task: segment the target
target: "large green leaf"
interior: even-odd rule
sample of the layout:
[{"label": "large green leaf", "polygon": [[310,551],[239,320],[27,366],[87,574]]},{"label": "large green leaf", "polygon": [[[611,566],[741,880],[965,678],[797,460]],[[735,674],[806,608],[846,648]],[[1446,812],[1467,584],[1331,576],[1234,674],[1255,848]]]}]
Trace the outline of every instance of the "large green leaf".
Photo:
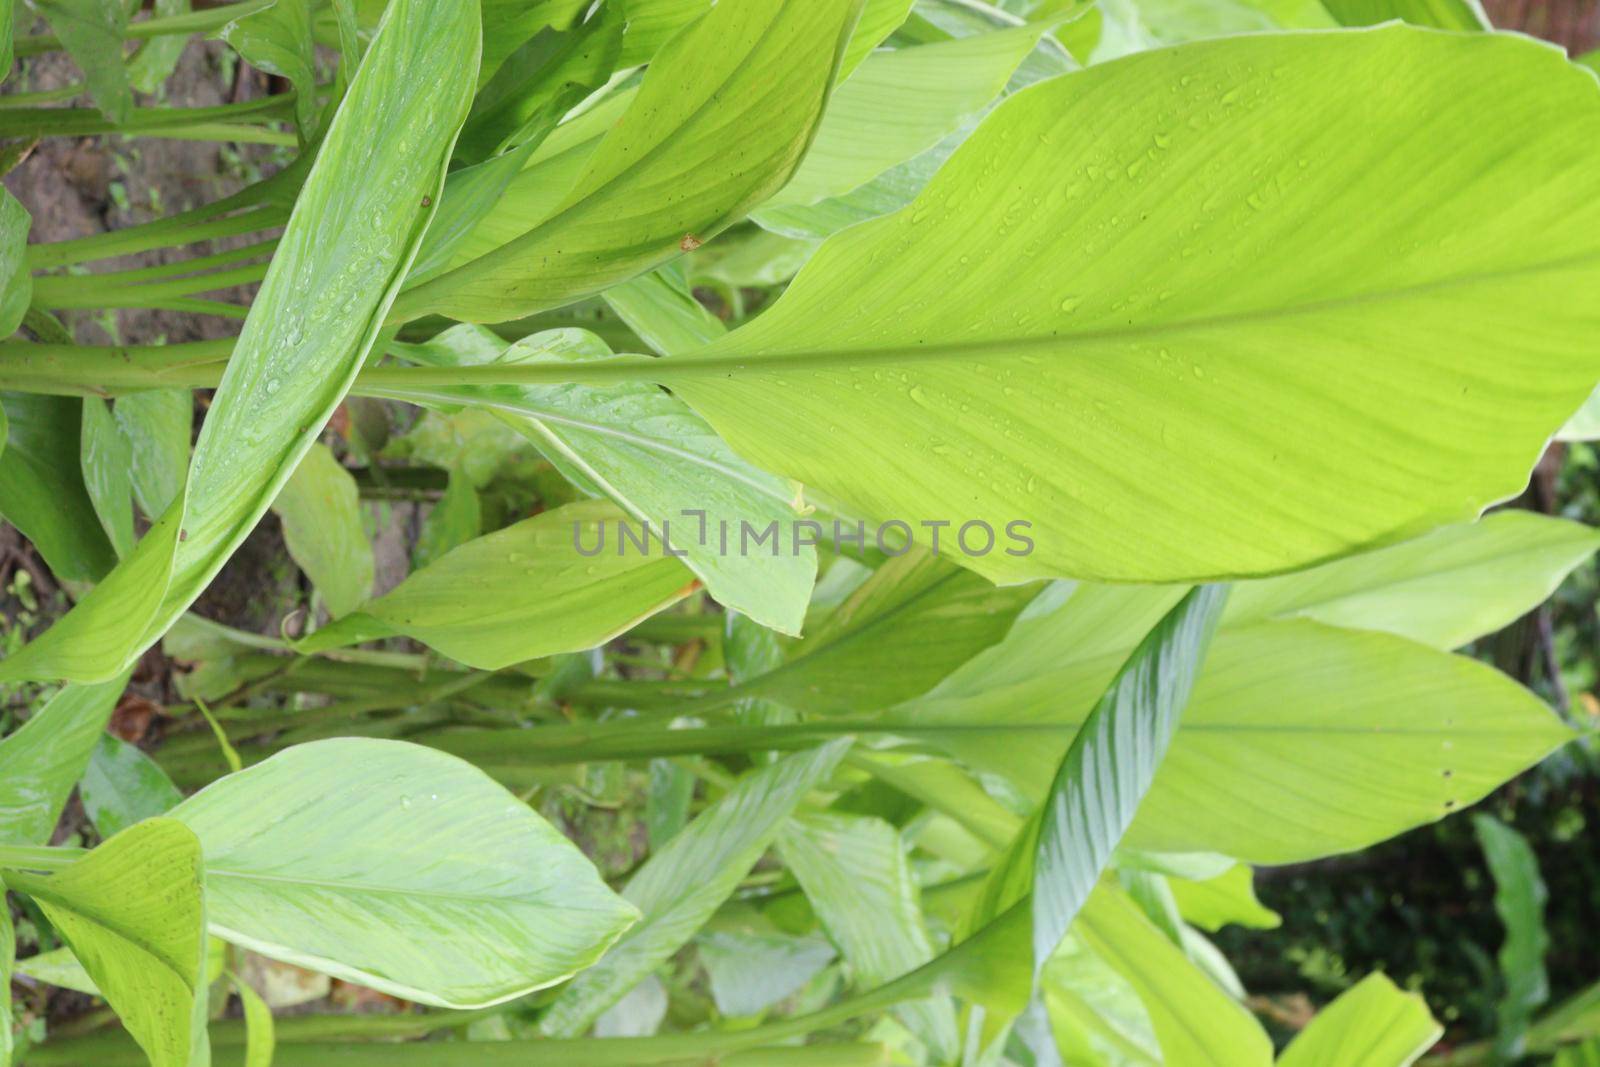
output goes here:
[{"label": "large green leaf", "polygon": [[[832,940],[840,947],[861,989],[873,989],[932,960],[935,951],[925,926],[904,843],[897,829],[878,818],[830,814],[796,816],[787,823],[777,841],[780,858],[799,884]],[[957,1057],[959,1044],[953,1007],[946,997],[901,1004],[896,1014],[926,1047],[932,1062],[951,1062]]]},{"label": "large green leaf", "polygon": [[127,119],[133,107],[132,93],[128,70],[123,61],[123,41],[128,22],[129,6],[124,0],[28,0],[29,6],[44,17],[85,76],[89,93],[97,106],[111,123],[121,123]]},{"label": "large green leaf", "polygon": [[0,394],[8,435],[0,467],[0,514],[31,541],[58,577],[87,582],[103,576],[117,560],[83,481],[80,456],[81,403],[77,398],[7,393]]},{"label": "large green leaf", "polygon": [[185,492],[122,564],[46,634],[0,666],[3,676],[100,680],[120,671],[179,617],[244,539],[320,432],[362,365],[419,243],[440,190],[451,145],[467,109],[478,55],[479,22],[476,0],[398,0],[388,6],[376,37],[323,139],[208,413],[194,456]]},{"label": "large green leaf", "polygon": [[182,795],[158,765],[135,746],[105,732],[100,735],[79,784],[79,794],[86,813],[103,839],[107,838],[143,820],[164,814],[182,800]]},{"label": "large green leaf", "polygon": [[149,1058],[152,1067],[203,1067],[208,1062],[205,995],[206,923],[200,846],[193,833],[177,821],[163,818],[146,821],[114,837],[71,866],[49,876],[6,871],[9,888],[32,896],[71,948],[98,989]]},{"label": "large green leaf", "polygon": [[[1591,144],[1600,143],[1600,91],[1555,50],[1519,38],[1441,34],[1395,25],[1374,30],[1230,38],[1142,54],[1037,84],[999,106],[908,209],[832,237],[767,313],[698,353],[634,364],[691,402],[740,452],[761,466],[815,486],[871,519],[912,516],[1031,524],[1034,551],[961,560],[996,580],[1060,574],[1133,580],[1175,580],[1281,571],[1420,533],[1517,492],[1546,439],[1595,383],[1590,309],[1556,297],[1600,282],[1600,209]],[[1530,106],[1561,120],[1530,127]],[[1405,93],[1372,90],[1399,78]]]},{"label": "large green leaf", "polygon": [[495,670],[532,658],[594,648],[686,596],[698,585],[677,559],[654,553],[648,555],[619,539],[625,515],[607,501],[580,502],[543,513],[457,547],[411,575],[397,587],[299,643],[308,652],[400,634],[411,636],[462,662],[482,669]]},{"label": "large green leaf", "polygon": [[713,237],[787,182],[811,140],[862,0],[748,0],[717,5],[669,42],[655,58],[628,111],[589,154],[583,170],[544,213],[532,213],[512,221],[518,237],[409,291],[396,307],[397,315],[409,319],[433,312],[468,321],[502,321],[571,302],[647,271]]},{"label": "large green leaf", "polygon": [[1051,958],[1105,870],[1150,789],[1193,690],[1228,596],[1225,585],[1194,589],[1159,620],[1128,657],[1069,744],[1043,800],[986,881],[972,924],[982,926],[1032,894],[1033,973],[1036,977]]},{"label": "large green leaf", "polygon": [[0,741],[0,842],[41,845],[49,839],[75,783],[79,780],[127,682],[125,675],[105,683],[67,686],[57,693],[18,730]]},{"label": "large green leaf", "polygon": [[643,921],[624,936],[599,963],[581,974],[557,996],[540,1022],[548,1036],[577,1036],[644,977],[682,947],[730,895],[770,845],[786,819],[807,793],[825,781],[849,747],[849,740],[840,740],[784,759],[746,777],[651,856],[628,883],[622,894],[644,914]]},{"label": "large green leaf", "polygon": [[[423,403],[467,403],[490,410],[532,441],[578,485],[610,497],[626,512],[635,533],[653,532],[656,555],[664,552],[663,530],[673,549],[720,603],[785,633],[799,633],[814,579],[821,527],[803,532],[797,525],[797,488],[742,461],[683,401],[646,382],[607,386],[543,385],[391,391],[388,395]],[[495,361],[498,365],[555,363],[607,357],[611,351],[594,335],[571,329],[535,334],[512,345]],[[505,347],[481,327],[457,326],[445,337],[479,334],[489,351]],[[771,528],[777,531],[767,544],[750,542]]]},{"label": "large green leaf", "polygon": [[1551,944],[1544,922],[1544,908],[1548,895],[1533,848],[1521,834],[1489,814],[1476,814],[1472,823],[1495,884],[1494,907],[1506,931],[1498,957],[1504,988],[1497,1008],[1496,1055],[1501,1062],[1512,1063],[1526,1051],[1526,1038],[1533,1012],[1549,999],[1549,983],[1544,960]]},{"label": "large green leaf", "polygon": [[462,1008],[497,1003],[562,980],[594,962],[637,916],[633,908],[606,889],[590,862],[542,818],[470,765],[448,755],[400,742],[351,738],[304,744],[221,780],[185,801],[170,813],[198,835],[205,854],[211,927],[218,936],[252,950],[423,1003]]},{"label": "large green leaf", "polygon": [[1279,1067],[1343,1067],[1348,1064],[1359,1064],[1363,1067],[1408,1067],[1440,1037],[1444,1029],[1433,1018],[1420,994],[1403,992],[1381,973],[1373,973],[1324,1007],[1292,1041],[1278,1062]]},{"label": "large green leaf", "polygon": [[307,452],[272,504],[282,523],[285,542],[291,556],[309,578],[332,616],[339,617],[356,609],[371,596],[375,566],[373,550],[365,530],[359,493],[354,478],[324,445],[317,444]]},{"label": "large green leaf", "polygon": [[[1130,832],[1130,844],[1161,851],[1216,851],[1261,864],[1291,862],[1361,848],[1472,803],[1570,738],[1572,733],[1540,701],[1499,673],[1477,661],[1440,652],[1391,635],[1335,628],[1307,620],[1288,620],[1224,629],[1217,637],[1164,764]],[[913,702],[887,716],[882,728],[932,742],[976,767],[1006,776],[1035,797],[1043,796],[1072,734],[1125,655],[1114,652],[972,695]]]},{"label": "large green leaf", "polygon": [[1163,1062],[1188,1067],[1265,1067],[1272,1063],[1272,1042],[1248,1011],[1207,977],[1147,918],[1124,892],[1104,884],[1089,896],[1074,929],[1088,947],[1104,959],[1129,982],[1145,1006],[1163,1054]]}]

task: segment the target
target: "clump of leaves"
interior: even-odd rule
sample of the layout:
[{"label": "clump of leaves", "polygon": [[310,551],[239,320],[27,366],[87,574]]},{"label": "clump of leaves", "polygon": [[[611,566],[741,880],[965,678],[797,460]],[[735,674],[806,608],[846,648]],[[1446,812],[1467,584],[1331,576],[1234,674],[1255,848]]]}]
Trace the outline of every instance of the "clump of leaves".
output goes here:
[{"label": "clump of leaves", "polygon": [[[0,660],[0,680],[65,686],[0,743],[0,877],[41,939],[18,961],[9,910],[0,911],[0,971],[101,996],[122,1027],[51,1034],[0,1016],[0,1056],[21,1064],[495,1064],[1270,1064],[1278,1053],[1208,931],[1278,922],[1253,896],[1250,868],[1351,852],[1463,809],[1575,736],[1536,696],[1455,650],[1537,606],[1600,542],[1582,524],[1485,508],[1510,495],[1600,378],[1589,293],[1600,283],[1600,86],[1554,49],[1488,30],[1471,4],[1053,4],[926,0],[394,0],[378,5],[247,0],[206,8],[31,0],[50,32],[5,38],[19,57],[65,48],[84,72],[89,108],[36,99],[0,111],[0,135],[182,137],[295,148],[286,168],[214,203],[92,237],[28,245],[28,212],[7,193],[0,208],[0,510],[78,596],[53,627]],[[1374,973],[1331,1003],[1280,1054],[1284,1064],[1407,1065],[1441,1034],[1422,1001]],[[269,508],[315,595],[283,634],[245,634],[190,610]],[[184,35],[211,32],[287,91],[209,109],[137,104],[172,68]],[[410,1015],[281,1019],[242,974],[247,951],[426,1006]],[[243,320],[237,338],[159,345],[83,346],[56,314],[144,307]],[[185,669],[155,758],[103,732],[136,663],[157,644]],[[1539,1021],[1521,984],[1490,1057],[1551,1049],[1587,1036],[1583,998]],[[394,501],[426,504],[409,574],[378,593],[372,534]],[[1526,908],[1508,908],[1507,981],[1532,982],[1540,944]],[[132,253],[254,235],[253,242],[154,267],[85,269]],[[101,842],[90,850],[46,845],[74,788]],[[1510,884],[1534,885],[1514,842],[1481,823]],[[605,859],[610,880],[540,813],[554,814]],[[191,448],[194,389],[215,389]],[[204,296],[259,282],[248,306]]]}]

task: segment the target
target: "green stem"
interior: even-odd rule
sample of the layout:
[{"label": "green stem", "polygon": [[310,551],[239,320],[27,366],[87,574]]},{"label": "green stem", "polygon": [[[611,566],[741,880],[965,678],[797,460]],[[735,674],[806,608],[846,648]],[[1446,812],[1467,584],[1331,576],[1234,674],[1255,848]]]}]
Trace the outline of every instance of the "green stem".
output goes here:
[{"label": "green stem", "polygon": [[258,232],[283,225],[288,220],[289,210],[273,205],[253,207],[236,215],[225,214],[237,208],[251,206],[253,197],[264,195],[256,185],[232,197],[201,207],[131,227],[73,240],[28,246],[29,267],[37,272],[93,260],[120,257],[170,245],[191,243]]},{"label": "green stem", "polygon": [[86,83],[79,82],[45,90],[15,93],[0,97],[0,108],[5,110],[30,107],[39,104],[51,103],[74,98],[88,91]]},{"label": "green stem", "polygon": [[266,119],[284,119],[292,116],[296,93],[292,91],[258,99],[214,106],[186,108],[166,107],[135,108],[122,123],[111,122],[96,108],[16,108],[0,110],[0,137],[47,136],[85,136],[112,133],[150,135],[175,128],[234,123],[243,118]]},{"label": "green stem", "polygon": [[211,292],[260,281],[266,272],[268,264],[258,263],[191,277],[129,285],[117,285],[114,275],[66,275],[35,278],[33,304],[53,309],[152,307],[153,303],[194,294]]},{"label": "green stem", "polygon": [[[165,17],[159,17],[130,23],[126,28],[125,39],[144,39],[158,36],[199,33],[218,29],[233,20],[270,6],[276,0],[242,0],[242,2]],[[19,37],[14,43],[14,55],[19,58],[62,49],[63,45],[59,38],[52,34]]]},{"label": "green stem", "polygon": [[254,258],[268,256],[276,249],[278,241],[275,237],[251,244],[203,256],[136,269],[109,272],[101,274],[43,275],[34,278],[34,292],[37,296],[43,286],[47,290],[53,284],[66,284],[99,287],[110,285],[139,284],[192,274]]}]

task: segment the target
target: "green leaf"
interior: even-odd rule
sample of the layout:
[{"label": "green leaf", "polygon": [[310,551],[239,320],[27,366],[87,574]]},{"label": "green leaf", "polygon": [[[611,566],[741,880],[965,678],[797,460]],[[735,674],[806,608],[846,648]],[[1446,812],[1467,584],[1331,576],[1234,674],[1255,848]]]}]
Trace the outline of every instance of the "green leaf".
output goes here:
[{"label": "green leaf", "polygon": [[477,57],[479,28],[476,0],[398,0],[387,7],[380,29],[323,139],[204,422],[184,495],[146,535],[130,556],[47,633],[0,665],[0,677],[97,680],[119,672],[178,618],[242,542],[315,440],[358,372],[415,253],[440,189],[451,144],[467,109]]},{"label": "green leaf", "polygon": [[412,566],[421,570],[456,548],[482,535],[482,515],[479,497],[470,479],[457,467],[449,472],[446,490],[424,519],[421,531],[412,552]]},{"label": "green leaf", "polygon": [[[32,276],[27,263],[26,241],[31,227],[31,217],[27,210],[7,189],[0,193],[0,339],[7,338],[16,332],[32,299]],[[0,31],[5,34],[5,52],[9,52],[11,22],[8,7],[0,11]],[[4,69],[9,70],[9,62]]]},{"label": "green leaf", "polygon": [[[1571,732],[1538,699],[1488,666],[1386,634],[1338,629],[1307,620],[1288,620],[1223,630],[1217,637],[1168,755],[1129,835],[1129,844],[1159,852],[1215,851],[1257,863],[1287,863],[1358,849],[1467,806],[1571,738]],[[1125,655],[1111,652],[1013,684],[947,700],[928,698],[892,711],[880,727],[933,743],[977,768],[1006,776],[1032,796],[1043,796],[1065,747],[1065,735],[1078,725]],[[1240,804],[1267,817],[1239,818]]]},{"label": "green leaf", "polygon": [[1384,974],[1375,972],[1356,984],[1315,1015],[1309,1024],[1294,1038],[1278,1062],[1279,1067],[1337,1067],[1358,1063],[1365,1067],[1408,1067],[1440,1038],[1444,1028],[1435,1021],[1420,994],[1402,992]]},{"label": "green leaf", "polygon": [[251,950],[419,1002],[448,1007],[473,1007],[502,1002],[563,980],[594,962],[636,917],[635,910],[604,887],[591,863],[536,813],[464,761],[431,750],[394,741],[348,738],[302,744],[213,784],[175,808],[170,816],[192,828],[204,848],[212,929],[218,937]]},{"label": "green leaf", "polygon": [[353,477],[324,445],[317,444],[307,452],[271,506],[281,520],[285,542],[291,557],[309,578],[334,618],[356,610],[371,596],[375,567],[373,550],[364,528],[359,491]]},{"label": "green leaf", "polygon": [[698,585],[677,559],[623,550],[618,531],[626,516],[607,501],[576,503],[541,514],[462,545],[414,573],[393,590],[298,643],[301,651],[312,652],[399,634],[410,636],[461,662],[486,670],[497,670],[525,660],[596,647],[686,596]]},{"label": "green leaf", "polygon": [[107,537],[119,558],[129,553],[135,542],[131,473],[132,455],[128,442],[119,429],[104,401],[95,396],[82,399],[80,458],[84,486]]},{"label": "green leaf", "polygon": [[[1046,81],[1002,102],[908,209],[839,234],[822,246],[771,310],[700,352],[635,365],[689,401],[747,459],[815,487],[871,520],[907,516],[1031,524],[1032,553],[959,559],[996,581],[1065,574],[1132,581],[1186,580],[1277,572],[1415,535],[1517,492],[1549,434],[1593,386],[1592,324],[1551,295],[1600,282],[1600,202],[1591,194],[1587,146],[1600,139],[1600,94],[1557,51],[1520,38],[1442,34],[1394,25],[1365,32],[1242,36],[1152,52]],[[1407,93],[1371,93],[1370,83],[1404,70]],[[1531,105],[1562,120],[1533,128],[1522,119]],[[1440,155],[1436,144],[1457,134],[1467,150]],[[1230,264],[1251,265],[1244,285]],[[1524,323],[1543,323],[1532,343]]]},{"label": "green leaf", "polygon": [[182,801],[182,795],[160,767],[137,747],[107,733],[101,733],[92,752],[79,785],[79,794],[86,813],[102,838],[108,838],[138,822],[164,814]]},{"label": "green leaf", "polygon": [[315,44],[312,33],[311,0],[276,0],[272,4],[227,23],[218,34],[248,63],[259,70],[286,78],[296,90],[295,113],[302,140],[309,140],[316,131],[319,117],[316,77]]},{"label": "green leaf", "polygon": [[17,731],[0,740],[0,842],[23,844],[43,844],[50,838],[73,787],[77,783],[128,679],[124,676],[101,684],[68,686],[59,691]]},{"label": "green leaf", "polygon": [[194,834],[176,820],[163,818],[146,821],[114,837],[66,869],[49,876],[6,872],[9,887],[33,897],[82,963],[86,972],[149,1058],[152,1067],[200,1067],[207,1062],[205,975],[206,944],[200,845]]},{"label": "green leaf", "polygon": [[1489,20],[1477,0],[1323,0],[1324,7],[1342,24],[1348,26],[1369,26],[1397,19],[1418,26],[1460,31],[1479,31],[1492,29]]},{"label": "green leaf", "polygon": [[680,949],[736,888],[775,838],[787,817],[807,794],[826,780],[850,746],[849,740],[838,740],[804,753],[797,753],[747,776],[717,803],[708,808],[644,863],[626,885],[622,895],[642,912],[645,919],[623,936],[599,963],[582,973],[554,999],[540,1022],[541,1029],[551,1037],[577,1036],[640,980]]},{"label": "green leaf", "polygon": [[1281,916],[1261,904],[1254,891],[1252,870],[1247,864],[1235,864],[1222,874],[1212,878],[1200,880],[1174,878],[1170,880],[1170,887],[1183,920],[1213,933],[1228,924],[1236,924],[1255,929],[1273,929],[1281,925]]},{"label": "green leaf", "polygon": [[8,438],[0,468],[0,514],[33,543],[56,576],[75,581],[92,581],[102,576],[116,563],[116,556],[106,536],[81,476],[81,403],[77,398],[9,393],[0,393],[0,404],[5,410]]},{"label": "green leaf", "polygon": [[456,160],[470,165],[501,153],[512,144],[543,140],[569,110],[607,82],[619,56],[624,22],[620,7],[607,4],[587,22],[566,31],[543,29],[510,55],[477,94],[456,148]]},{"label": "green leaf", "polygon": [[131,450],[131,474],[134,497],[142,511],[153,520],[161,517],[181,493],[188,469],[193,420],[193,395],[186,389],[152,389],[117,398],[112,413]]},{"label": "green leaf", "polygon": [[884,51],[869,57],[835,92],[809,151],[792,179],[768,203],[774,206],[805,205],[848,192],[888,169],[931,148],[994,100],[1022,59],[1031,51],[1048,26],[1039,23],[913,48]]},{"label": "green leaf", "polygon": [[[900,835],[888,822],[864,816],[821,814],[796,816],[787,823],[777,841],[780,858],[799,883],[831,939],[841,948],[860,989],[873,989],[932,960],[935,952],[919,906],[918,891]],[[901,1004],[896,1014],[923,1044],[933,1062],[951,1062],[959,1056],[955,1012],[948,997]]]},{"label": "green leaf", "polygon": [[1003,637],[1013,621],[1039,590],[1035,587],[999,588],[919,548],[891,558],[805,639],[796,656],[772,670],[730,688],[717,703],[760,697],[821,714],[859,713],[886,707],[925,693],[955,667]]},{"label": "green leaf", "polygon": [[1237,584],[1224,619],[1225,628],[1268,618],[1306,617],[1337,626],[1388,631],[1443,649],[1456,648],[1508,625],[1552,595],[1565,576],[1600,548],[1600,534],[1588,527],[1522,510],[1507,510],[1488,515],[1476,523],[1447,526],[1413,540],[1290,575]]},{"label": "green leaf", "polygon": [[128,23],[129,5],[123,0],[28,0],[29,7],[44,17],[85,76],[89,93],[96,105],[110,122],[120,124],[128,118],[133,106],[129,75],[123,59],[123,41]]},{"label": "green leaf", "polygon": [[1199,969],[1119,890],[1103,884],[1088,897],[1074,928],[1086,945],[1119,972],[1132,986],[1148,1013],[1166,1063],[1197,1067],[1246,1067],[1272,1064],[1272,1043],[1257,1021]]},{"label": "green leaf", "polygon": [[1507,933],[1498,955],[1504,990],[1497,1007],[1496,1059],[1509,1064],[1524,1055],[1528,1028],[1534,1011],[1549,999],[1549,984],[1544,962],[1551,943],[1544,924],[1544,906],[1549,896],[1539,870],[1537,858],[1526,838],[1491,815],[1479,813],[1473,817],[1473,826],[1495,884],[1494,906]]},{"label": "green leaf", "polygon": [[432,312],[467,321],[502,321],[572,302],[651,269],[715,236],[784,184],[795,169],[814,132],[861,0],[749,0],[715,6],[659,52],[626,114],[593,149],[581,173],[554,204],[514,220],[515,238],[409,291],[396,308],[397,317],[412,319]]},{"label": "green leaf", "polygon": [[[572,384],[398,390],[388,394],[421,403],[468,403],[487,409],[535,443],[573,483],[611,498],[627,513],[633,533],[653,542],[653,554],[673,553],[704,582],[713,598],[769,627],[794,635],[800,630],[816,572],[816,545],[823,537],[821,523],[804,532],[797,523],[797,488],[744,462],[682,401],[646,382],[600,386]],[[571,329],[536,334],[511,345],[495,365],[549,364],[609,357],[611,351],[594,335]],[[474,330],[460,325],[451,334]]]}]

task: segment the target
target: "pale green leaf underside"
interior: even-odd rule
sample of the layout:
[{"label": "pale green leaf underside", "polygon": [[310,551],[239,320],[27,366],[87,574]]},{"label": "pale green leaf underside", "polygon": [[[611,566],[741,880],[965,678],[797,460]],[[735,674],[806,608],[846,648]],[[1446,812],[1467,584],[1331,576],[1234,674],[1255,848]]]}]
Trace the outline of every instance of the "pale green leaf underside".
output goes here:
[{"label": "pale green leaf underside", "polygon": [[[1030,520],[1038,548],[1024,559],[997,554],[960,561],[1000,581],[1047,575],[1166,581],[1278,572],[1419,533],[1516,492],[1545,441],[1595,383],[1598,311],[1564,295],[1600,284],[1600,207],[1591,146],[1600,141],[1600,86],[1550,48],[1519,38],[1388,28],[1232,38],[1142,54],[1047,81],[1014,95],[993,112],[909,208],[837,235],[821,248],[770,312],[699,353],[640,367],[693,404],[742,453],[763,467],[815,486],[871,518]],[[1559,119],[1529,125],[1529,107]]]},{"label": "pale green leaf underside", "polygon": [[212,932],[247,948],[419,1002],[448,1007],[474,1007],[503,1001],[564,979],[594,962],[636,917],[634,909],[607,889],[588,860],[540,816],[465,761],[401,742],[350,738],[300,745],[200,791],[170,813],[193,830],[204,847]]}]

